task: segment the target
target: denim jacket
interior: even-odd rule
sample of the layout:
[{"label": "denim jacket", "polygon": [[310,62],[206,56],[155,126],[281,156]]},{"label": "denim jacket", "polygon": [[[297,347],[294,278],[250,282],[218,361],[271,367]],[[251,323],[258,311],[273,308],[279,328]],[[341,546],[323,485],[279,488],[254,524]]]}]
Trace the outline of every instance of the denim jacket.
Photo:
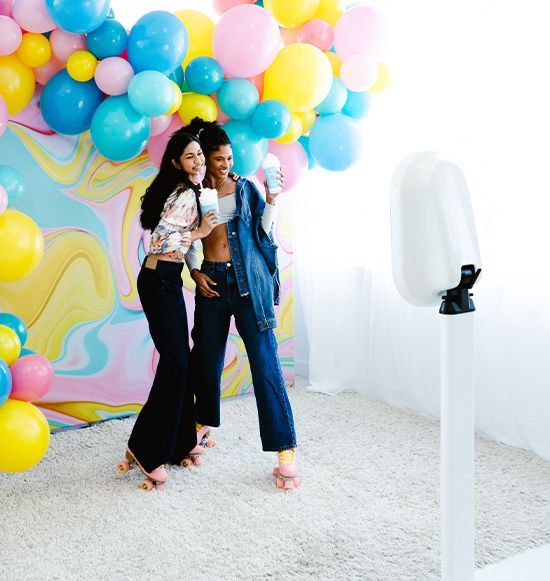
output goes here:
[{"label": "denim jacket", "polygon": [[235,269],[240,296],[250,296],[258,327],[260,331],[276,328],[277,324],[275,317],[274,306],[279,304],[280,292],[280,284],[277,257],[277,246],[274,241],[272,233],[266,234],[261,225],[261,218],[266,204],[255,185],[247,179],[242,178],[237,181],[236,194],[236,213],[227,223],[229,245],[232,261]]}]

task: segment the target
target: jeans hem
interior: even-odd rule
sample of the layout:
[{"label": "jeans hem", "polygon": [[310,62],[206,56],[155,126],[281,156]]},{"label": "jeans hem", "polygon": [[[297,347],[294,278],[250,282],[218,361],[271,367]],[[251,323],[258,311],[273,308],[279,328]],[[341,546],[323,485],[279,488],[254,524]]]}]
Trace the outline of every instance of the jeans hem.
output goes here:
[{"label": "jeans hem", "polygon": [[262,448],[264,452],[279,452],[285,450],[291,449],[295,449],[297,447],[295,441],[293,444],[280,447],[270,447],[268,448],[264,447]]}]

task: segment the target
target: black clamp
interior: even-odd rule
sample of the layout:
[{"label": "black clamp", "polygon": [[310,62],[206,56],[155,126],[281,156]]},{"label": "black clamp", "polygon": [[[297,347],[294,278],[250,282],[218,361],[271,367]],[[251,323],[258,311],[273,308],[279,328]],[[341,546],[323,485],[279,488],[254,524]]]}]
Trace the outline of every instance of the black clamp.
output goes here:
[{"label": "black clamp", "polygon": [[461,279],[459,285],[453,289],[447,290],[445,295],[442,297],[443,301],[439,311],[440,314],[451,315],[461,314],[475,311],[475,306],[472,299],[473,293],[468,292],[473,288],[481,272],[481,267],[476,271],[474,265],[464,265],[461,269]]}]

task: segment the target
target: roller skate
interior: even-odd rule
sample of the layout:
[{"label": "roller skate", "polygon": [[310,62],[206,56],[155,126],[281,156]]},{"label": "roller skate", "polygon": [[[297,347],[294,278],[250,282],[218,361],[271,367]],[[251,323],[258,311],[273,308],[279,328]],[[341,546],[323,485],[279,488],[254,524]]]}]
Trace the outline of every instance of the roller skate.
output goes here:
[{"label": "roller skate", "polygon": [[201,423],[196,423],[197,441],[197,445],[201,446],[204,448],[211,448],[215,446],[216,442],[210,438],[211,428],[210,426],[199,424]]},{"label": "roller skate", "polygon": [[132,452],[128,448],[125,454],[126,460],[118,463],[116,467],[117,472],[121,474],[125,474],[137,466],[146,478],[138,485],[143,490],[148,492],[155,488],[160,489],[168,479],[167,473],[163,465],[156,468],[149,473],[145,471]]},{"label": "roller skate", "polygon": [[298,488],[300,485],[300,480],[297,475],[297,470],[296,453],[294,449],[286,449],[278,452],[278,458],[279,466],[273,469],[273,474],[274,475],[277,488],[287,490]]},{"label": "roller skate", "polygon": [[204,454],[204,450],[199,444],[193,448],[185,458],[178,464],[180,467],[187,468],[195,466],[199,467],[202,463],[201,455]]}]

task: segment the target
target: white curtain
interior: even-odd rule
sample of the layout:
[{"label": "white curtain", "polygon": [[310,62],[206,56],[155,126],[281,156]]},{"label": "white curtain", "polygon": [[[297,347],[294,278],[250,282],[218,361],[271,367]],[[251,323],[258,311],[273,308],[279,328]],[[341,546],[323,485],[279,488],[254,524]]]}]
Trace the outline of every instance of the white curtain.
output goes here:
[{"label": "white curtain", "polygon": [[549,236],[550,180],[549,176],[550,92],[547,69],[550,40],[547,30],[550,8],[545,3],[529,0],[520,5],[508,1],[466,0],[459,3],[439,0],[395,0],[378,4],[389,17],[391,33],[386,60],[393,72],[393,86],[375,97],[370,115],[363,125],[364,147],[360,162],[343,175],[317,170],[293,194],[295,202],[297,305],[297,361],[308,374],[312,388],[331,393],[352,389],[431,417],[439,417],[440,318],[435,309],[414,308],[405,303],[396,292],[392,281],[389,221],[389,184],[395,167],[403,156],[412,151],[437,150],[445,153],[462,167],[468,182],[475,212],[484,271],[474,290],[476,307],[476,424],[479,434],[550,457],[550,365]]}]

